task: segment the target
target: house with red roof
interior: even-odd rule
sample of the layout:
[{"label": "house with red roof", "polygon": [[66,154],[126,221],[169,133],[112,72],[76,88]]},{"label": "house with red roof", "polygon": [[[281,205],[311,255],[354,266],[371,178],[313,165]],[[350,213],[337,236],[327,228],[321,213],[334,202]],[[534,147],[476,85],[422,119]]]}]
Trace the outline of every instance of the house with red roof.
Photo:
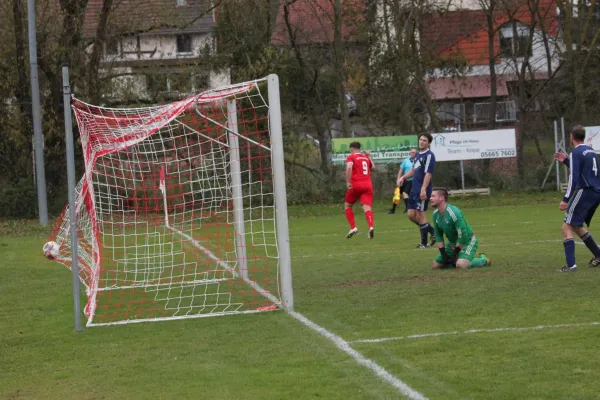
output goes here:
[{"label": "house with red roof", "polygon": [[[503,10],[498,10],[493,17],[493,48],[490,44],[486,11],[479,9],[461,10],[425,15],[420,27],[420,42],[422,54],[426,57],[434,58],[452,68],[437,68],[429,74],[427,84],[431,97],[438,105],[438,117],[444,125],[456,127],[461,123],[476,127],[487,124],[493,117],[498,124],[512,125],[516,121],[518,108],[517,83],[520,75],[530,82],[548,79],[559,67],[558,48],[558,24],[555,0],[540,0],[538,12],[531,12],[526,0],[518,0]],[[490,47],[492,51],[496,75],[497,110],[495,116],[490,115],[491,82],[490,77]],[[460,69],[462,73],[457,74],[455,68]]]},{"label": "house with red roof", "polygon": [[[559,64],[557,44],[559,33],[555,0],[540,0],[534,13],[530,9],[532,0],[509,0],[497,3],[499,8],[493,15],[493,54],[496,73],[497,112],[495,116],[490,115],[491,84],[489,63],[490,53],[487,16],[477,0],[455,1],[442,11],[420,15],[417,21],[421,56],[439,67],[430,70],[426,81],[431,98],[438,104],[438,116],[442,124],[456,127],[460,122],[476,126],[487,125],[492,117],[500,124],[514,124],[517,118],[518,103],[515,94],[518,77],[522,72],[523,62],[527,63],[527,80],[546,80],[555,71]],[[282,46],[321,46],[326,57],[333,41],[334,18],[332,0],[297,0],[284,7],[284,1],[280,5],[276,24],[271,43]],[[341,32],[347,48],[353,47],[365,55],[364,35],[360,35],[367,10],[366,2],[358,0],[344,0],[343,5],[345,14]],[[378,1],[377,18],[384,18],[382,4]]]},{"label": "house with red roof", "polygon": [[[313,56],[319,54],[325,59],[325,69],[333,60],[333,49],[335,22],[335,15],[332,0],[297,0],[292,2],[279,1],[279,8],[270,42],[277,46],[304,49],[310,48]],[[342,13],[341,36],[344,43],[347,60],[357,60],[365,57],[366,43],[360,30],[364,28],[366,7],[364,0],[342,0]]]},{"label": "house with red roof", "polygon": [[[333,0],[298,0],[289,3],[286,11],[285,2],[281,1],[274,31],[272,37],[272,43],[276,45],[290,45],[293,39],[296,45],[327,44],[333,43],[334,37],[334,13]],[[343,0],[342,5],[342,23],[341,32],[343,41],[347,43],[358,43],[358,28],[364,20],[365,2],[360,0]]]}]

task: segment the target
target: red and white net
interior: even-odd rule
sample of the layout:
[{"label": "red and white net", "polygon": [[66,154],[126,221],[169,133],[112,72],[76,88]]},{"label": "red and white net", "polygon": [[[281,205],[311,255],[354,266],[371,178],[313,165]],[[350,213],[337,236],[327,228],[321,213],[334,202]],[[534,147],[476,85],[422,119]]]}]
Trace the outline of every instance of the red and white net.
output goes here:
[{"label": "red and white net", "polygon": [[[278,282],[278,250],[276,237],[269,126],[269,111],[264,82],[250,82],[208,92],[169,104],[154,107],[113,109],[93,106],[74,99],[73,104],[84,154],[85,172],[76,189],[76,206],[80,278],[86,288],[88,326],[262,311],[280,304]],[[70,268],[71,260],[69,211],[67,206],[56,225],[51,238],[60,245],[58,260]]]}]

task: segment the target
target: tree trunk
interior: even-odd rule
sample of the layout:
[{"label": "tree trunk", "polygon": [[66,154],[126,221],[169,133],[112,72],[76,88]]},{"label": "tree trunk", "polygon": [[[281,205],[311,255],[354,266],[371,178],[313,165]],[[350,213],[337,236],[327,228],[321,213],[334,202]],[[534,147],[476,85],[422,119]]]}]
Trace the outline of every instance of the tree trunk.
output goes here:
[{"label": "tree trunk", "polygon": [[324,126],[318,112],[315,108],[316,92],[316,88],[318,77],[318,72],[314,71],[312,82],[309,78],[308,68],[305,62],[301,51],[296,42],[295,35],[289,20],[289,4],[284,2],[284,19],[290,42],[291,48],[301,71],[301,76],[306,84],[306,96],[312,104],[309,108],[309,117],[312,121],[319,139],[319,144],[321,163],[321,170],[325,176],[331,179],[333,169],[330,169],[330,132]]},{"label": "tree trunk", "polygon": [[88,74],[87,78],[88,84],[88,95],[92,104],[96,104],[100,102],[100,91],[99,68],[106,40],[106,28],[109,14],[113,4],[113,0],[103,0],[94,41],[92,45],[92,50],[89,63],[87,67]]},{"label": "tree trunk", "polygon": [[[486,14],[487,27],[488,45],[488,61],[490,85],[490,102],[488,127],[491,131],[496,128],[497,101],[497,85],[496,62],[496,56],[494,43],[496,34],[495,19],[495,0],[490,0]],[[482,175],[483,181],[489,181],[491,165],[491,160],[485,159],[483,162],[483,168]]]},{"label": "tree trunk", "polygon": [[338,100],[342,125],[342,133],[343,137],[350,137],[349,125],[348,105],[346,99],[346,95],[345,84],[346,80],[344,68],[344,44],[342,34],[342,27],[343,21],[342,17],[341,0],[334,0],[334,36],[333,40],[334,66],[336,73]]},{"label": "tree trunk", "polygon": [[[12,0],[13,11],[14,29],[16,62],[17,80],[17,84],[13,85],[15,98],[18,105],[19,119],[19,126],[22,137],[26,143],[31,143],[32,133],[31,123],[32,119],[31,98],[29,90],[30,86],[27,73],[28,69],[27,63],[25,55],[27,55],[24,36],[25,34],[23,22],[24,20],[23,5],[21,0]],[[24,168],[28,173],[33,172],[28,168]],[[14,168],[13,171],[18,171],[20,168]],[[28,146],[29,150],[32,147]]]}]

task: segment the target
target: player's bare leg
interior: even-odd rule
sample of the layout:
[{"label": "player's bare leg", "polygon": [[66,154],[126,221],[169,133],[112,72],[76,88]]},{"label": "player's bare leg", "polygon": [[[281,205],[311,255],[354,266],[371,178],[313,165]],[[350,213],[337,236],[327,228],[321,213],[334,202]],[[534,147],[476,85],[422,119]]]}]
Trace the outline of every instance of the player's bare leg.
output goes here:
[{"label": "player's bare leg", "polygon": [[345,202],[344,204],[346,217],[350,226],[350,230],[346,236],[346,238],[350,238],[357,234],[358,230],[356,226],[355,221],[353,210],[352,208],[353,204]]},{"label": "player's bare leg", "polygon": [[369,205],[363,204],[363,209],[365,213],[365,217],[369,228],[368,234],[368,238],[370,239],[374,239],[374,217],[371,206]]},{"label": "player's bare leg", "polygon": [[409,209],[407,213],[407,215],[410,221],[418,225],[420,216],[416,213],[418,213],[418,211],[414,209]]}]

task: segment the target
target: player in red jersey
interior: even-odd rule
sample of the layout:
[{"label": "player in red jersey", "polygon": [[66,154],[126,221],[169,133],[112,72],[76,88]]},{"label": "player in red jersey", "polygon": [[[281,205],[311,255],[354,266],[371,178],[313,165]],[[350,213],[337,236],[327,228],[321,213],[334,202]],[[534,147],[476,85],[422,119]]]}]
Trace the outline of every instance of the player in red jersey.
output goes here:
[{"label": "player in red jersey", "polygon": [[371,209],[373,200],[373,191],[371,177],[371,172],[375,167],[369,156],[369,152],[360,153],[361,144],[353,141],[350,145],[350,154],[346,160],[346,183],[348,189],[345,198],[345,214],[351,228],[345,238],[350,238],[358,233],[354,218],[354,214],[352,208],[354,203],[359,200],[363,207],[369,228],[368,237],[374,239],[374,217]]}]

